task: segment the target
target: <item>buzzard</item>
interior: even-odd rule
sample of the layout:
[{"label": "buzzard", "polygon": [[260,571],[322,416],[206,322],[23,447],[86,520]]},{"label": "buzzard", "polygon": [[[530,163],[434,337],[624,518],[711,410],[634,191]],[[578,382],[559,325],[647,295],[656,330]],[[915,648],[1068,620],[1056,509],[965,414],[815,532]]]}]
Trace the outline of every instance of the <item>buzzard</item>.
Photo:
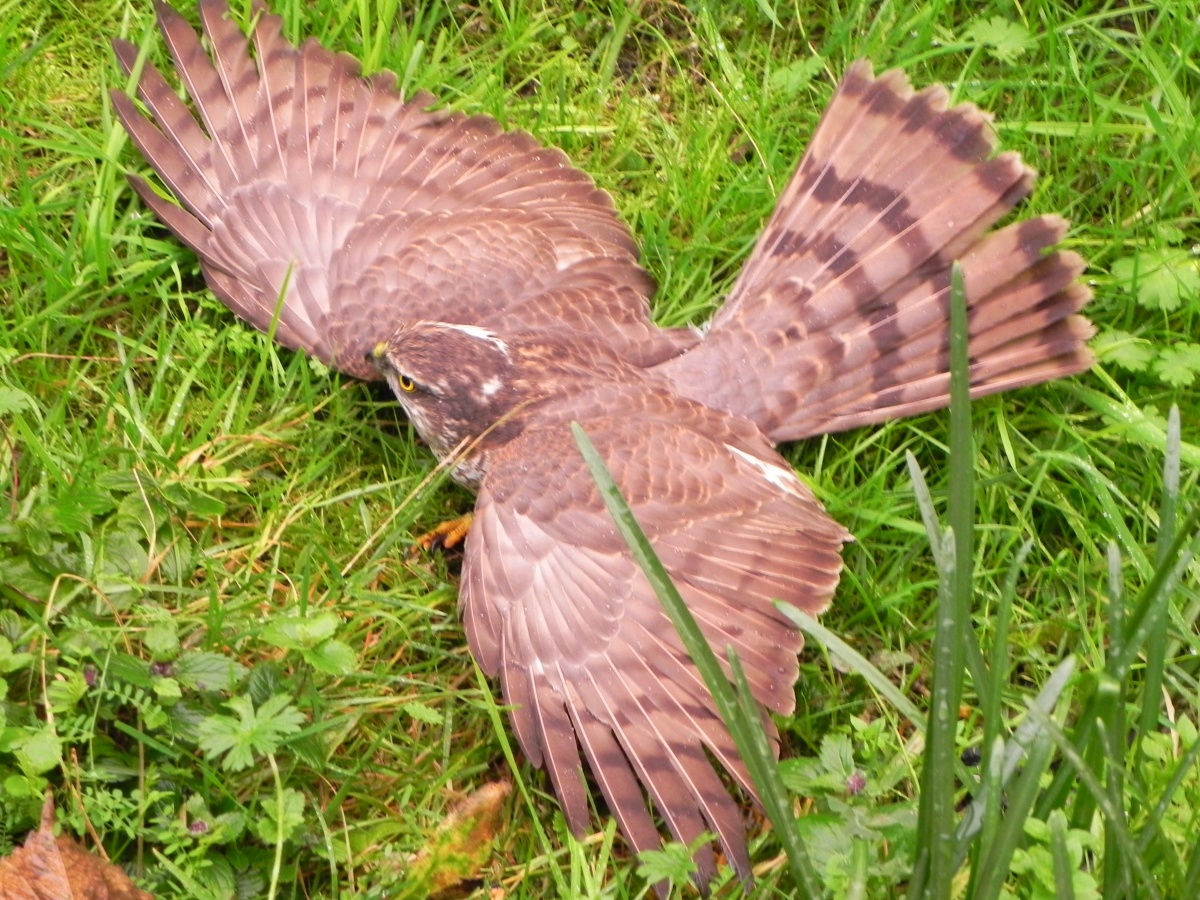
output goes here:
[{"label": "buzzard", "polygon": [[[648,313],[653,286],[609,197],[559,152],[485,118],[437,111],[429,94],[401,97],[387,73],[364,78],[351,57],[284,40],[279,17],[259,13],[248,41],[220,0],[198,0],[205,42],[172,8],[158,4],[158,23],[196,113],[149,67],[137,84],[143,107],[118,91],[112,101],[130,137],[179,203],[130,176],[139,195],[197,256],[209,286],[240,318],[351,376],[386,379],[419,433],[478,498],[466,542],[459,603],[471,650],[486,673],[498,677],[519,743],[530,761],[546,768],[571,828],[581,834],[590,824],[584,760],[631,847],[641,851],[661,844],[655,811],[674,838],[690,845],[709,830],[738,874],[751,876],[743,822],[719,769],[753,796],[753,786],[705,685],[611,521],[568,431],[575,420],[588,432],[710,642],[736,647],[763,710],[792,712],[802,637],[774,606],[776,599],[816,615],[827,607],[838,582],[846,530],[830,518],[774,445],[943,407],[948,402],[948,286],[951,261],[962,261],[969,307],[973,397],[1078,373],[1091,365],[1080,256],[1053,248],[1067,227],[1059,217],[1042,216],[991,229],[1031,188],[1035,174],[1013,153],[996,153],[986,115],[970,104],[952,106],[940,85],[915,92],[899,70],[875,76],[866,61],[851,65],[729,297],[703,331],[659,328]],[[715,872],[714,848],[702,845],[696,856],[702,882]],[[116,57],[131,71],[137,50],[118,39]]]}]

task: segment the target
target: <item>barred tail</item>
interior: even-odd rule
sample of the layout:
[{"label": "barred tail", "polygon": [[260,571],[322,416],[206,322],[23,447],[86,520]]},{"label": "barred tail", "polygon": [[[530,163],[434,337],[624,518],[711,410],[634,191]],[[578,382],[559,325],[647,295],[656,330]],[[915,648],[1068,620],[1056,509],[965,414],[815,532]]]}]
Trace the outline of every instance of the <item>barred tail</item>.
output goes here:
[{"label": "barred tail", "polygon": [[979,396],[1073,374],[1091,366],[1091,323],[1077,314],[1090,298],[1090,290],[1075,282],[1085,264],[1075,252],[1046,251],[1061,239],[1067,224],[1056,216],[1042,216],[987,233],[993,224],[1030,191],[1035,174],[1012,152],[993,156],[994,142],[985,114],[967,103],[949,109],[947,92],[938,85],[914,94],[901,71],[890,71],[875,79],[867,62],[857,62],[842,81],[811,144],[724,307],[715,316],[703,343],[659,367],[683,394],[752,419],[776,441],[792,440],[931,410],[948,404],[949,270],[954,259],[963,263],[969,308],[972,395]]}]

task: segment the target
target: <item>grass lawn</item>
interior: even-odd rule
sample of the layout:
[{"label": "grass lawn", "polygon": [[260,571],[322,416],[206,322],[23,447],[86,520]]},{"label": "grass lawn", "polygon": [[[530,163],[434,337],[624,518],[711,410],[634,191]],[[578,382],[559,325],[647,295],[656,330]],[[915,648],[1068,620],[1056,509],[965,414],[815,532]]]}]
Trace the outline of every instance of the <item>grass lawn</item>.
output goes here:
[{"label": "grass lawn", "polygon": [[[833,896],[889,897],[923,886],[932,897],[1200,897],[1196,562],[1200,437],[1199,2],[948,2],[435,2],[284,0],[275,4],[293,40],[313,36],[462,111],[488,114],[562,148],[614,196],[660,286],[654,314],[662,324],[701,323],[729,288],[843,70],[858,56],[906,69],[917,87],[937,81],[995,115],[1001,146],[1018,151],[1042,175],[1021,214],[1059,212],[1074,223],[1066,243],[1089,259],[1098,366],[1079,378],[982,400],[972,406],[973,453],[954,458],[974,479],[972,634],[982,652],[963,684],[960,710],[935,738],[923,718],[947,681],[934,682],[939,574],[906,455],[923,471],[935,511],[946,522],[951,432],[945,412],[806,442],[783,451],[855,540],[825,628],[863,657],[856,662],[809,638],[794,717],[782,721],[784,775],[817,880]],[[165,62],[150,0],[0,0],[0,852],[20,843],[52,786],[64,830],[123,866],[158,897],[422,897],[461,878],[444,896],[641,898],[651,891],[602,809],[587,840],[572,839],[544,776],[519,756],[488,685],[470,659],[456,612],[456,561],[414,549],[414,534],[470,508],[470,496],[434,472],[434,461],[385,392],[337,376],[249,330],[206,292],[195,260],[141,207],[123,173],[145,169],[113,117],[106,91],[124,85],[107,40],[121,34]],[[758,897],[793,896],[795,880],[776,831],[750,809]],[[516,785],[476,835],[438,829],[480,789],[500,780]],[[688,894],[685,852],[650,858]],[[979,828],[938,840],[936,807]],[[714,894],[737,897],[742,888],[725,869]],[[1178,405],[1182,441],[1167,438],[1171,405]],[[926,746],[941,742],[940,764],[923,770]],[[456,863],[435,859],[439,845],[461,852]]]}]

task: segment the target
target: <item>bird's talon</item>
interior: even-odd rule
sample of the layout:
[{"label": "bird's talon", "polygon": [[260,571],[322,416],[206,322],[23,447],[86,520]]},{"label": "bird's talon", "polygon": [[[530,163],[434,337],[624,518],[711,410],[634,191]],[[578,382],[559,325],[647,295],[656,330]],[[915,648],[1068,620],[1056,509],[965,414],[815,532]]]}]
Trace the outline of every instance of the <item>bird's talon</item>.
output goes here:
[{"label": "bird's talon", "polygon": [[469,513],[458,518],[443,522],[417,538],[417,544],[428,553],[437,550],[443,551],[455,549],[461,544],[469,530],[473,519],[473,514]]}]

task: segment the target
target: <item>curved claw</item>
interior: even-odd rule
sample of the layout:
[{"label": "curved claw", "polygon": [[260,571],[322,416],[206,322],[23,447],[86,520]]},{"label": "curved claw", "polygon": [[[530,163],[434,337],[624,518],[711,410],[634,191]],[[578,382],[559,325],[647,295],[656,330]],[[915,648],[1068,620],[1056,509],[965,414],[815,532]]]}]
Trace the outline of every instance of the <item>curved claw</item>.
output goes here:
[{"label": "curved claw", "polygon": [[453,549],[459,546],[470,529],[474,517],[472,513],[468,513],[460,517],[443,522],[417,538],[417,544],[425,551],[441,550],[443,551]]}]

